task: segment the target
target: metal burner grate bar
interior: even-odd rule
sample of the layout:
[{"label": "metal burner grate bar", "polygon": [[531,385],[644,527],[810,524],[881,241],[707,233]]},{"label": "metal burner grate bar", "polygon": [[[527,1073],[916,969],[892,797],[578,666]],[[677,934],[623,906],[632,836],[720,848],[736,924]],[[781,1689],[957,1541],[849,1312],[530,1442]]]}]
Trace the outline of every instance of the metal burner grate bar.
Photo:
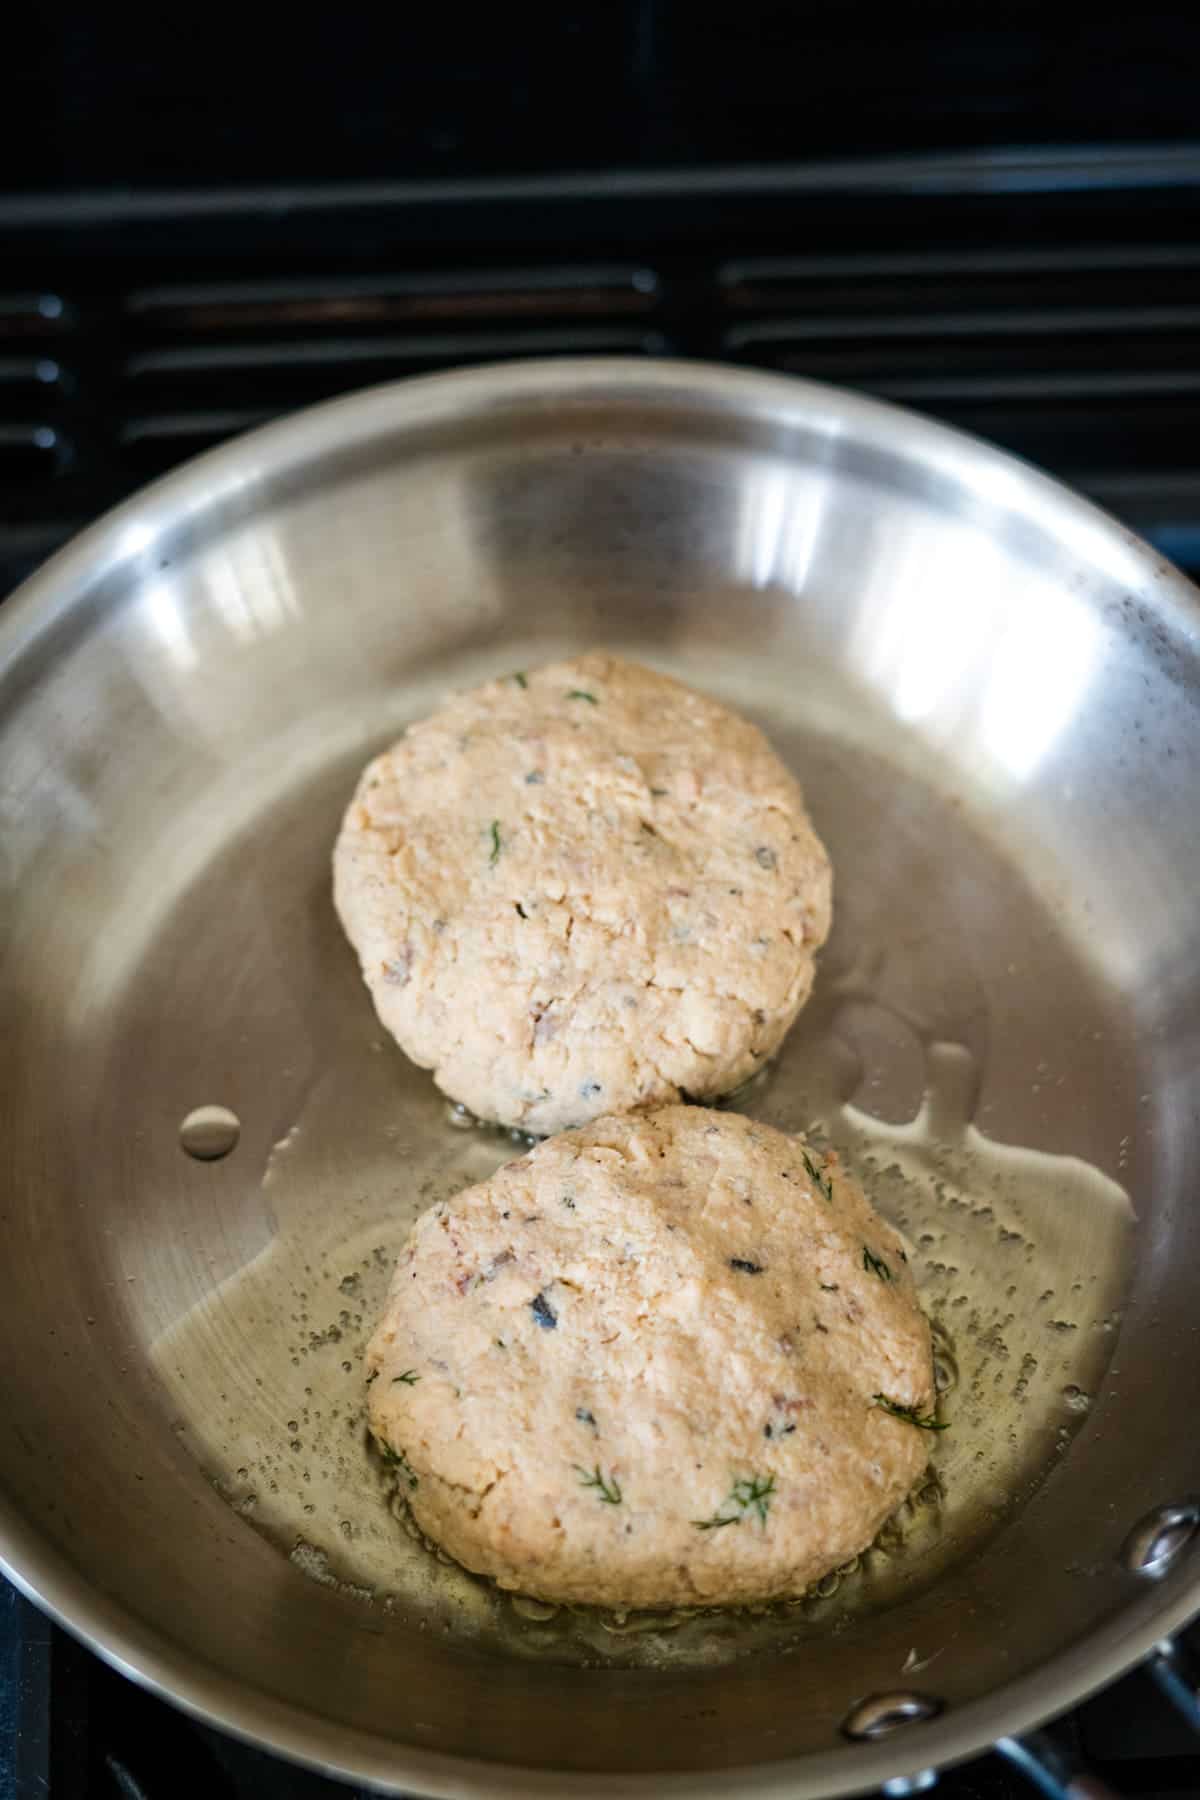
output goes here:
[{"label": "metal burner grate bar", "polygon": [[380,380],[509,357],[595,353],[716,357],[855,387],[991,438],[1093,493],[1190,569],[1200,564],[1200,248],[1170,235],[1200,178],[1200,157],[1162,152],[1115,161],[1015,154],[985,172],[973,157],[788,170],[743,170],[543,183],[459,184],[440,196],[384,187],[353,191],[339,212],[329,194],[190,195],[175,218],[161,195],[100,206],[0,202],[0,239],[18,252],[26,287],[0,297],[0,581],[11,582],[38,553],[179,460],[280,413]]}]

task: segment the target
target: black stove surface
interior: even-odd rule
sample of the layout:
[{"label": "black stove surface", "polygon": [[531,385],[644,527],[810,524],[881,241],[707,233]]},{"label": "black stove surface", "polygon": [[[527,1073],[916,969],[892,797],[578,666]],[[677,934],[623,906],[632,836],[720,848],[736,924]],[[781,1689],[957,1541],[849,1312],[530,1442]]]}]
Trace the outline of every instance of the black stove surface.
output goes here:
[{"label": "black stove surface", "polygon": [[10,56],[0,128],[0,187],[159,187],[520,173],[841,156],[986,144],[1160,142],[1195,133],[1194,20],[1188,7],[1147,0],[1135,7],[1099,6],[1079,0],[998,0],[970,9],[957,0],[920,0],[872,15],[829,1],[741,0],[709,25],[687,0],[606,0],[601,7],[537,0],[506,8],[316,11],[300,33],[280,32],[273,16],[243,7],[237,18],[235,55],[221,8],[192,8],[154,16],[61,0],[52,8],[27,9],[22,56]]},{"label": "black stove surface", "polygon": [[[692,110],[717,74],[694,47],[688,87],[663,96],[660,44],[674,7],[665,1],[612,9],[627,33],[620,56],[599,28],[563,38],[565,56],[619,63],[636,129],[622,172],[600,167],[621,153],[585,108],[563,123],[574,175],[545,174],[523,126],[499,157],[482,118],[439,147],[437,117],[468,117],[470,94],[414,122],[419,147],[392,164],[394,179],[366,181],[382,126],[369,106],[316,186],[303,160],[277,161],[231,117],[223,130],[193,69],[183,110],[217,132],[204,186],[172,135],[131,188],[132,128],[109,129],[104,73],[121,47],[92,28],[70,39],[76,90],[57,71],[55,170],[8,160],[23,191],[0,195],[0,597],[89,520],[183,458],[269,417],[373,381],[495,359],[556,353],[718,358],[842,383],[927,412],[997,441],[1090,493],[1190,572],[1200,574],[1200,146],[1149,142],[1191,116],[1158,9],[1123,16],[1112,56],[1087,42],[1095,84],[1058,114],[1060,147],[1020,149],[1040,105],[1051,123],[1055,57],[1034,58],[1036,7],[1014,7],[1024,24],[979,46],[975,148],[962,103],[920,118],[900,76],[876,88],[873,120],[831,127],[848,75],[830,50],[822,162],[763,161],[784,137],[782,80],[748,136],[748,50],[739,37],[730,54],[732,108],[698,155]],[[116,1674],[0,1583],[0,1800],[332,1799],[348,1790],[222,1737]],[[1200,1795],[1200,1748],[1145,1675],[1135,1674],[1055,1728],[1120,1794],[1158,1800]],[[944,1775],[939,1792],[964,1800],[1008,1800],[1030,1790],[995,1754]],[[1034,87],[1024,112],[1005,109],[997,55]],[[1122,70],[1120,144],[1096,118]],[[126,187],[84,191],[89,116],[100,146],[92,180]],[[137,58],[121,79],[136,104]]]}]

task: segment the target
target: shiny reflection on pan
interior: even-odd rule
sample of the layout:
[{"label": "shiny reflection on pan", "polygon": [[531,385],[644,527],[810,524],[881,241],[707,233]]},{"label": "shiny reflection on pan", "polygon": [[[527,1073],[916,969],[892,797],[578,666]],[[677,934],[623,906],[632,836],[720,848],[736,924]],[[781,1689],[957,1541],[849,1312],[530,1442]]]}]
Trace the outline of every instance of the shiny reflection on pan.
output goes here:
[{"label": "shiny reflection on pan", "polygon": [[1017,567],[1001,545],[952,528],[932,544],[926,534],[898,534],[891,547],[886,604],[865,606],[856,633],[855,660],[872,686],[884,693],[895,715],[943,742],[954,739],[973,748],[984,773],[1008,787],[1032,778],[1070,727],[1088,691],[1099,657],[1103,631],[1094,612],[1061,585]]},{"label": "shiny reflection on pan", "polygon": [[212,602],[234,638],[242,644],[277,634],[300,615],[301,605],[287,556],[274,532],[260,530],[237,537],[226,553],[212,551],[206,573]]},{"label": "shiny reflection on pan", "polygon": [[781,465],[768,466],[746,484],[737,518],[734,565],[737,578],[760,590],[776,584],[795,593],[803,589],[808,577],[828,495],[828,484],[824,475]]},{"label": "shiny reflection on pan", "polygon": [[178,589],[173,583],[162,580],[146,584],[141,604],[149,628],[171,664],[185,674],[196,666],[198,655],[180,600]]}]

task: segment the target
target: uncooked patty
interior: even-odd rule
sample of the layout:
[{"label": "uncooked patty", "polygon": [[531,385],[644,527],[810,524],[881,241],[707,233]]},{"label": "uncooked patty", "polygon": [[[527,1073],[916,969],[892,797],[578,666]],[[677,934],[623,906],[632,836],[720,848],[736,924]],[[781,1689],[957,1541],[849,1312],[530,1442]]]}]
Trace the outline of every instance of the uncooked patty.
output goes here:
[{"label": "uncooked patty", "polygon": [[865,1548],[926,1467],[934,1395],[930,1335],[900,1241],[832,1155],[738,1115],[675,1105],[647,1114],[605,1119],[551,1140],[417,1221],[393,1277],[387,1310],[367,1350],[369,1427],[391,1456],[418,1525],[467,1568],[544,1600],[627,1606],[735,1603],[802,1593],[811,1582]]},{"label": "uncooked patty", "polygon": [[815,954],[830,929],[829,861],[807,818],[800,788],[755,727],[716,703],[661,675],[606,655],[593,654],[494,682],[453,699],[369,765],[346,814],[334,854],[335,902],[384,1026],[450,1097],[482,1118],[544,1135],[607,1113],[693,1096],[715,1098],[742,1084],[776,1050],[811,989]]}]

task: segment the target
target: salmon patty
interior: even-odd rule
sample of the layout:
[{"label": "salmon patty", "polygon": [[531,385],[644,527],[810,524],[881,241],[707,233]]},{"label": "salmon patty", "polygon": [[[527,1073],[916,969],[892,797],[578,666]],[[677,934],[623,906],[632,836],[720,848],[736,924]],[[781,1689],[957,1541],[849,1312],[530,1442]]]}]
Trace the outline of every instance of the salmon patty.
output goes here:
[{"label": "salmon patty", "polygon": [[623,1607],[740,1603],[794,1595],[865,1548],[924,1471],[935,1422],[931,1340],[901,1241],[832,1154],[742,1116],[684,1105],[608,1119],[554,1138],[418,1220],[396,1267],[386,1310],[367,1351],[369,1423],[422,1530],[468,1569],[545,1600]]},{"label": "salmon patty", "polygon": [[499,680],[454,698],[369,765],[345,816],[334,854],[335,903],[383,1025],[446,1094],[482,1119],[544,1135],[607,1114],[686,1098],[717,1098],[742,1084],[776,1051],[811,989],[816,955],[831,926],[831,874],[826,854],[809,821],[799,786],[755,726],[674,680],[605,654],[592,655]]}]

